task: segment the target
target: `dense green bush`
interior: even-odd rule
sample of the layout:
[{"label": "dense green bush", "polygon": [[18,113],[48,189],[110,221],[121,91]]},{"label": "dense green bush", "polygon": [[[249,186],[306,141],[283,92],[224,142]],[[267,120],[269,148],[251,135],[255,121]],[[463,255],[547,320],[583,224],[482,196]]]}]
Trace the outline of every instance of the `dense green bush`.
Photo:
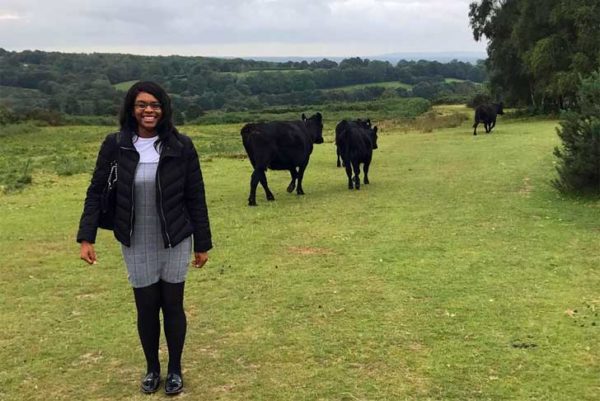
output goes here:
[{"label": "dense green bush", "polygon": [[473,98],[468,101],[466,105],[469,107],[474,108],[478,107],[479,105],[491,103],[492,101],[492,97],[487,93],[479,93],[472,97]]},{"label": "dense green bush", "polygon": [[559,159],[557,169],[559,176],[553,183],[561,192],[576,193],[587,193],[600,194],[600,71],[596,71],[588,78],[583,80],[578,91],[578,110],[570,111],[564,113],[560,123],[561,127],[557,131],[562,143],[562,148],[555,148],[554,153]]},{"label": "dense green bush", "polygon": [[13,191],[19,190],[32,183],[31,166],[30,158],[24,161],[20,160],[4,160],[0,165],[0,191],[5,193]]},{"label": "dense green bush", "polygon": [[9,124],[13,124],[18,123],[20,119],[18,115],[11,109],[5,106],[0,105],[0,126],[3,126]]}]

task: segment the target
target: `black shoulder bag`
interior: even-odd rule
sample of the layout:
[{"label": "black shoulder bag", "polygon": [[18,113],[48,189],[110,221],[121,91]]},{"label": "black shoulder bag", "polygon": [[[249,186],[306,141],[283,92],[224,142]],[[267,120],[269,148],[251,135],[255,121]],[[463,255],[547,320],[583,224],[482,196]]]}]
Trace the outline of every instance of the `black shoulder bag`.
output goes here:
[{"label": "black shoulder bag", "polygon": [[99,228],[110,230],[113,230],[116,205],[116,185],[118,181],[118,166],[119,144],[119,133],[117,133],[115,139],[115,146],[112,153],[113,159],[110,163],[110,170],[107,181],[102,192],[100,202],[100,209]]}]

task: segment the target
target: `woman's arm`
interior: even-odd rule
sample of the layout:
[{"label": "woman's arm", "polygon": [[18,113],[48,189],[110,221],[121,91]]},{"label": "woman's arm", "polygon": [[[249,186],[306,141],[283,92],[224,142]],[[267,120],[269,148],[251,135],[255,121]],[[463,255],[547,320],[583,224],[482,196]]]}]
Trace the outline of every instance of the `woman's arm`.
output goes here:
[{"label": "woman's arm", "polygon": [[189,147],[187,150],[186,174],[184,194],[186,206],[192,224],[194,228],[194,253],[205,253],[212,248],[211,234],[207,209],[204,186],[198,155],[191,140],[189,138]]},{"label": "woman's arm", "polygon": [[83,211],[80,219],[79,228],[77,235],[77,242],[81,243],[85,241],[92,245],[95,241],[99,222],[100,210],[100,200],[103,189],[107,181],[110,171],[110,163],[116,158],[117,152],[116,134],[110,134],[105,139],[101,146],[97,157],[96,164],[86,195]]}]

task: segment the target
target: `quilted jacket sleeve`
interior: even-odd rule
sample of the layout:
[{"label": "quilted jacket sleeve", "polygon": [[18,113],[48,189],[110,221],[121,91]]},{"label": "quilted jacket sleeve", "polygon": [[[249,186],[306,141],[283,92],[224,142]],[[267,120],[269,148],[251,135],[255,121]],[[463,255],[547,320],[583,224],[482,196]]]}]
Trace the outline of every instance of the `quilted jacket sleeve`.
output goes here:
[{"label": "quilted jacket sleeve", "polygon": [[193,144],[189,138],[186,144],[186,169],[185,192],[185,202],[187,210],[194,228],[193,236],[194,240],[194,252],[205,252],[212,248],[212,244],[208,213],[206,204],[204,184],[198,154]]},{"label": "quilted jacket sleeve", "polygon": [[83,212],[80,219],[79,228],[77,235],[77,242],[88,241],[86,242],[95,243],[96,236],[99,222],[100,210],[100,200],[102,191],[107,181],[110,171],[110,164],[116,157],[117,144],[116,137],[116,133],[107,136],[101,145],[96,162],[96,164],[89,187],[88,187],[84,204]]}]

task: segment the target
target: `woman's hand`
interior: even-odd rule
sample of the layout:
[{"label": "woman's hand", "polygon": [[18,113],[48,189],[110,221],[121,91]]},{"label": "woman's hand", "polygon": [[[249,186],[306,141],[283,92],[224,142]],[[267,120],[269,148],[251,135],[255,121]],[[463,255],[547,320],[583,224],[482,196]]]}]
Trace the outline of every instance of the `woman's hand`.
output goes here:
[{"label": "woman's hand", "polygon": [[197,268],[201,268],[205,265],[208,260],[208,253],[206,252],[194,252],[194,257],[193,266]]},{"label": "woman's hand", "polygon": [[81,243],[80,254],[80,258],[89,264],[96,264],[96,255],[93,244],[90,243],[86,241],[82,241]]}]

